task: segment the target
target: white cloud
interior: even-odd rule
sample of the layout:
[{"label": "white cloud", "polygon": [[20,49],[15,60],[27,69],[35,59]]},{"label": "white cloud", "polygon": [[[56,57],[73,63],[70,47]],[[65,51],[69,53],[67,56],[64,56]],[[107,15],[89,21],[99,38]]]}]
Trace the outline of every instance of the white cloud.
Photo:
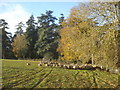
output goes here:
[{"label": "white cloud", "polygon": [[7,3],[1,2],[0,3],[0,7],[7,6]]},{"label": "white cloud", "polygon": [[21,22],[21,21],[25,24],[29,17],[30,17],[30,13],[29,13],[26,11],[25,10],[20,4],[17,4],[12,6],[5,4],[5,5],[7,9],[5,12],[0,13],[0,19],[5,19],[8,24],[10,29],[7,30],[7,31],[12,33],[13,35],[15,31],[16,32],[15,26],[20,22]]}]

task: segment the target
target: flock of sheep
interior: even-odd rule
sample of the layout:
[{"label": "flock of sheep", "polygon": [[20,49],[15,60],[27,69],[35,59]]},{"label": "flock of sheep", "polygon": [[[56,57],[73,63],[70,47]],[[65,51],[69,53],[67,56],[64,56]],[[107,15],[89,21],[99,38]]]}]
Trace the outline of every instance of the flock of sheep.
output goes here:
[{"label": "flock of sheep", "polygon": [[[97,70],[106,71],[112,73],[119,74],[119,70],[117,69],[112,69],[106,68],[102,66],[95,65],[89,64],[84,64],[80,65],[74,64],[63,64],[56,62],[46,62],[48,61],[44,62],[41,61],[38,65],[38,66],[42,66],[55,67],[59,67],[67,69],[81,70],[94,70],[99,69]],[[27,63],[27,65],[30,65],[30,63]]]}]

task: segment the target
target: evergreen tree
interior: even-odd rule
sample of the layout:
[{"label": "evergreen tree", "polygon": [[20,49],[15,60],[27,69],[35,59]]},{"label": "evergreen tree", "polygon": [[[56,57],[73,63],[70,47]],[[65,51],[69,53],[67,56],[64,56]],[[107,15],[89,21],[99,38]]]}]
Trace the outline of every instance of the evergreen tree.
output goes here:
[{"label": "evergreen tree", "polygon": [[28,47],[27,48],[28,43],[24,34],[23,29],[25,26],[26,25],[21,22],[19,22],[17,26],[16,24],[16,27],[17,31],[15,32],[15,36],[14,34],[12,41],[13,39],[12,47],[13,45],[13,51],[15,55],[18,59],[22,58],[23,60],[25,58],[27,53]]},{"label": "evergreen tree", "polygon": [[18,30],[14,33],[17,35],[19,35],[23,34],[23,28],[26,26],[21,22],[19,22],[17,26],[16,24],[16,28]]},{"label": "evergreen tree", "polygon": [[46,12],[45,14],[41,14],[40,18],[39,16],[38,19],[38,25],[39,23],[38,27],[39,25],[38,35],[38,39],[36,45],[35,45],[37,50],[37,54],[41,57],[44,57],[44,54],[50,52],[51,52],[55,55],[57,56],[56,47],[57,49],[58,43],[58,34],[57,29],[58,25],[56,23],[55,25],[55,20],[57,20],[57,18],[53,16],[52,15],[53,11],[46,11]]},{"label": "evergreen tree", "polygon": [[2,33],[2,56],[3,60],[5,58],[12,58],[13,57],[12,48],[11,42],[12,36],[12,34],[7,32],[6,29],[8,29],[8,24],[4,19],[0,19],[0,30]]},{"label": "evergreen tree", "polygon": [[59,22],[60,26],[62,26],[62,22],[63,22],[65,18],[63,14],[62,13],[60,19],[59,17]]},{"label": "evergreen tree", "polygon": [[0,59],[2,59],[2,30],[0,28]]},{"label": "evergreen tree", "polygon": [[34,48],[36,41],[38,37],[37,36],[37,30],[35,25],[36,25],[34,18],[34,17],[35,16],[31,15],[30,19],[26,22],[27,26],[25,35],[28,42],[28,58],[36,58],[36,49]]},{"label": "evergreen tree", "polygon": [[12,43],[14,40],[14,39],[17,35],[21,35],[24,34],[23,29],[25,26],[26,25],[21,22],[19,22],[18,25],[15,26],[17,31],[15,33],[12,39]]}]

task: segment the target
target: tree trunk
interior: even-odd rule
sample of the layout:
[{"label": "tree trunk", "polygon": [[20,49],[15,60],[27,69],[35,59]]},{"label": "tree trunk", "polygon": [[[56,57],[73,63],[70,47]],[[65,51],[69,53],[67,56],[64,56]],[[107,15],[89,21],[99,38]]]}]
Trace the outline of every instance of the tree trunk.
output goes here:
[{"label": "tree trunk", "polygon": [[[119,29],[118,32],[118,38],[117,42],[118,46],[118,55],[117,53],[118,57],[118,67],[120,66],[119,62],[120,64],[119,58],[120,60],[120,45],[119,41],[120,43],[119,37],[120,39],[120,31]],[[118,3],[118,19],[119,23],[118,24],[118,28],[120,29],[120,0]]]},{"label": "tree trunk", "polygon": [[93,57],[93,52],[92,55],[92,64],[94,64]]}]

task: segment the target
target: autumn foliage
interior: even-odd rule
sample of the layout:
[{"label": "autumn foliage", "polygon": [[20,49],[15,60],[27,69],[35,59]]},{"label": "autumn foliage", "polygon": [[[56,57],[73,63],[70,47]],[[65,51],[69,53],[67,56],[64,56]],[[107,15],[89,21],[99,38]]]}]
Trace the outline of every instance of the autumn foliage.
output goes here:
[{"label": "autumn foliage", "polygon": [[[63,60],[73,60],[80,61],[83,63],[88,63],[90,62],[96,64],[101,64],[107,66],[116,65],[118,60],[117,48],[118,48],[116,36],[118,32],[115,30],[117,30],[115,26],[115,19],[113,23],[109,23],[109,22],[102,24],[104,25],[98,25],[101,23],[96,20],[96,19],[89,15],[89,14],[94,11],[90,11],[90,5],[88,10],[88,6],[84,4],[80,5],[80,6],[72,8],[69,17],[62,23],[62,27],[63,27],[60,31],[60,37],[61,35],[60,42],[59,46],[57,50],[60,53],[62,61]],[[107,17],[110,18],[111,20],[111,17]],[[101,11],[104,12],[106,11]],[[82,7],[82,11],[81,9]],[[88,11],[85,11],[86,10]]]},{"label": "autumn foliage", "polygon": [[[25,36],[26,35],[17,35],[15,39],[14,38],[13,47],[13,52],[14,52],[16,57],[19,58],[25,58],[26,52],[27,54],[27,44],[28,44],[26,39]],[[22,52],[22,53],[21,54],[21,52]]]}]

